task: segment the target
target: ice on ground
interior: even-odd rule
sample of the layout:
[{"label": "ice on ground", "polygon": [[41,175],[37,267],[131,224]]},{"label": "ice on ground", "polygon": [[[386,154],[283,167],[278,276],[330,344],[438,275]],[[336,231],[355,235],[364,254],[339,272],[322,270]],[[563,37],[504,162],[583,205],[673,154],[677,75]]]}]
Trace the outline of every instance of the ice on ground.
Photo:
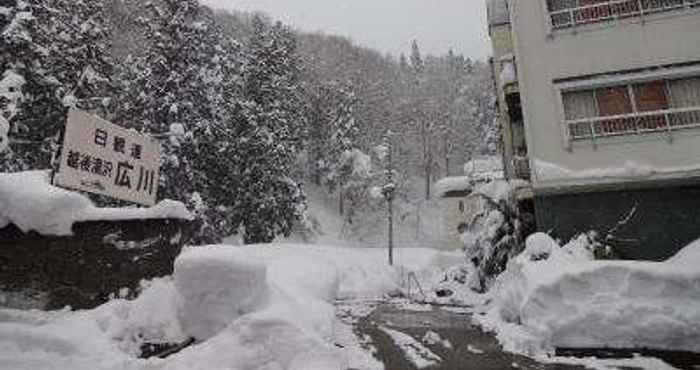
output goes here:
[{"label": "ice on ground", "polygon": [[0,228],[4,227],[11,223],[15,225],[24,232],[35,231],[41,234],[63,236],[72,234],[72,226],[75,222],[86,221],[110,220],[155,219],[160,218],[193,219],[191,215],[182,203],[169,200],[165,200],[152,208],[98,208],[85,196],[76,192],[65,190],[49,184],[49,171],[30,171],[26,172],[0,174]]},{"label": "ice on ground", "polygon": [[443,360],[422,344],[409,335],[386,327],[380,326],[379,329],[390,337],[394,344],[402,350],[406,357],[416,368],[421,369],[436,365]]},{"label": "ice on ground", "polygon": [[528,238],[526,251],[510,262],[505,273],[498,278],[492,294],[494,301],[487,315],[476,318],[486,327],[497,331],[499,339],[507,350],[529,354],[550,353],[557,347],[584,348],[646,348],[700,352],[700,306],[696,305],[700,298],[700,270],[694,262],[700,254],[700,243],[693,243],[666,262],[614,261],[593,261],[592,253],[583,239],[579,238],[561,249],[545,234],[538,234]]},{"label": "ice on ground", "polygon": [[470,344],[467,346],[467,350],[472,353],[475,354],[483,354],[486,353],[482,350],[477,348]]},{"label": "ice on ground", "polygon": [[439,345],[446,349],[451,350],[453,349],[453,345],[447,339],[443,339],[439,334],[433,331],[427,331],[425,335],[423,336],[422,341],[424,344],[434,346]]},{"label": "ice on ground", "polygon": [[376,358],[377,350],[369,336],[365,336],[360,338],[354,333],[352,324],[341,321],[337,321],[336,323],[334,340],[336,344],[341,347],[348,360],[348,368],[360,370],[385,370],[384,364]]}]

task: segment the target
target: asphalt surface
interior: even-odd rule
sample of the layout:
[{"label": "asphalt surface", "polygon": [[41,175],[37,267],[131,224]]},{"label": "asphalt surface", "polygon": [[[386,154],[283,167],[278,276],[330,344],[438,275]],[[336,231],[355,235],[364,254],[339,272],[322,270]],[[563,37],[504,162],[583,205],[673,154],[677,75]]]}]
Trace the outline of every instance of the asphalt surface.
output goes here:
[{"label": "asphalt surface", "polygon": [[369,336],[377,350],[376,357],[384,363],[386,370],[418,370],[406,357],[402,349],[396,346],[392,340],[380,327],[390,328],[411,336],[420,342],[428,330],[435,332],[452,344],[451,350],[439,344],[425,346],[443,359],[440,363],[426,369],[433,370],[493,370],[516,369],[561,370],[575,370],[584,369],[583,367],[559,364],[540,364],[529,358],[503,352],[495,337],[491,334],[485,333],[471,323],[469,314],[451,312],[437,308],[430,311],[420,311],[406,310],[389,303],[380,305],[368,316],[359,319],[355,327],[356,334]]}]

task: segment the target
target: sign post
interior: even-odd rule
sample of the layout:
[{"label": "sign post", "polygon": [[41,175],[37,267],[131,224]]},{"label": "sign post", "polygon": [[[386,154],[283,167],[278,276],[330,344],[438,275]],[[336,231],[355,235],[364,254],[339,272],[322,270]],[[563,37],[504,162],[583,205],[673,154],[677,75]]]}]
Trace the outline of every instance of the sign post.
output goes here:
[{"label": "sign post", "polygon": [[159,177],[160,159],[160,144],[154,139],[123,128],[81,110],[71,109],[69,113],[64,136],[62,152],[58,170],[54,179],[55,185],[70,189],[94,193],[148,206],[156,204]]}]

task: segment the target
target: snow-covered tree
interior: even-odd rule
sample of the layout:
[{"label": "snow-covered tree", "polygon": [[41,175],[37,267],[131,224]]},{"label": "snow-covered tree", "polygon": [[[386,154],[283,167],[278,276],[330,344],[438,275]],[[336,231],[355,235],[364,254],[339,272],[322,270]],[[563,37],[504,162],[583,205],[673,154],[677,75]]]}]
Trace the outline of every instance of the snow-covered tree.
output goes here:
[{"label": "snow-covered tree", "polygon": [[239,139],[236,144],[239,183],[236,190],[238,194],[235,210],[243,239],[247,243],[271,242],[276,236],[289,234],[295,221],[300,219],[304,211],[305,197],[300,185],[289,177],[302,144],[303,132],[306,125],[303,109],[304,102],[299,78],[301,73],[296,53],[296,41],[293,34],[279,23],[271,28],[256,16],[253,20],[253,35],[249,42],[249,59],[244,67],[243,80],[243,100],[240,104],[236,132]]},{"label": "snow-covered tree", "polygon": [[0,39],[0,72],[4,76],[10,74],[21,77],[23,83],[21,89],[22,98],[10,122],[12,135],[23,143],[13,148],[12,152],[4,164],[4,169],[48,168],[52,150],[51,141],[65,124],[67,108],[73,106],[89,109],[102,106],[105,97],[109,95],[109,79],[112,63],[108,53],[109,28],[105,21],[102,0],[12,0],[4,2],[0,14],[2,31]]},{"label": "snow-covered tree", "polygon": [[359,134],[359,130],[355,114],[355,106],[357,99],[351,86],[334,81],[329,81],[310,87],[309,108],[308,149],[312,178],[317,185],[327,186],[330,191],[334,191],[338,186],[342,186],[345,181],[342,168],[347,162],[345,156],[348,151],[356,148],[356,140]]},{"label": "snow-covered tree", "polygon": [[116,122],[124,126],[131,127],[145,133],[156,135],[171,134],[162,144],[161,190],[160,194],[164,197],[187,201],[192,197],[197,176],[202,176],[203,168],[194,168],[197,152],[195,132],[209,127],[215,120],[208,88],[211,71],[217,69],[217,44],[211,44],[211,23],[200,17],[200,8],[197,0],[163,0],[145,3],[139,22],[145,32],[147,45],[144,54],[131,56],[123,65],[119,75],[120,93]]}]

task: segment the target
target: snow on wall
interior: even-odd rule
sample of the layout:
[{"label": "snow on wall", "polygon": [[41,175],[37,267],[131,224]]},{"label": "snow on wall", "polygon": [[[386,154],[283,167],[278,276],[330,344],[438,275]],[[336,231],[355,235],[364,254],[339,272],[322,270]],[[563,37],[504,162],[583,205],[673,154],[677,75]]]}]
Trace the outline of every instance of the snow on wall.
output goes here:
[{"label": "snow on wall", "polygon": [[665,262],[613,261],[594,261],[587,239],[583,236],[562,247],[545,234],[535,234],[528,239],[526,250],[509,264],[505,273],[499,277],[492,293],[495,300],[487,315],[478,318],[485,327],[497,331],[499,339],[507,350],[532,354],[551,353],[556,347],[590,348],[644,348],[678,350],[700,352],[700,307],[696,304],[700,298],[700,242],[692,244]]},{"label": "snow on wall", "polygon": [[0,173],[0,229],[11,223],[15,225],[24,232],[35,231],[41,234],[63,236],[72,234],[71,227],[76,222],[91,221],[124,220],[170,218],[191,220],[192,216],[182,203],[169,200],[165,200],[150,208],[98,208],[86,197],[78,193],[55,187],[49,184],[49,173],[45,171],[31,171],[15,173]]}]

